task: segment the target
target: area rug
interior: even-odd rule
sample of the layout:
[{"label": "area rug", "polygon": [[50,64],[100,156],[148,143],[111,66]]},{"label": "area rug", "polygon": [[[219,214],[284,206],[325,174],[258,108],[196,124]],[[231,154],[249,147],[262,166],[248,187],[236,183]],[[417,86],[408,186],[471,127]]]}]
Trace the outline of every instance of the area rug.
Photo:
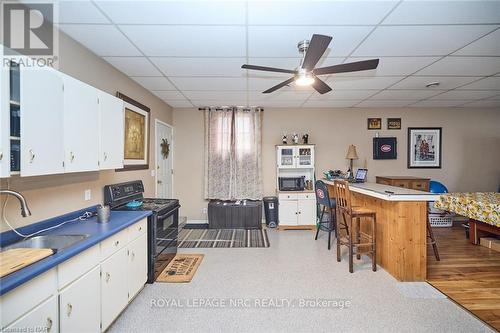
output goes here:
[{"label": "area rug", "polygon": [[426,282],[399,282],[397,285],[399,292],[404,296],[408,298],[427,299],[446,299],[447,297],[438,290]]},{"label": "area rug", "polygon": [[156,280],[156,282],[177,283],[186,283],[191,281],[199,266],[204,256],[203,254],[177,254],[174,258],[159,275]]},{"label": "area rug", "polygon": [[178,247],[181,248],[266,248],[270,246],[267,231],[263,229],[248,230],[242,229],[183,229],[179,231],[178,242]]}]

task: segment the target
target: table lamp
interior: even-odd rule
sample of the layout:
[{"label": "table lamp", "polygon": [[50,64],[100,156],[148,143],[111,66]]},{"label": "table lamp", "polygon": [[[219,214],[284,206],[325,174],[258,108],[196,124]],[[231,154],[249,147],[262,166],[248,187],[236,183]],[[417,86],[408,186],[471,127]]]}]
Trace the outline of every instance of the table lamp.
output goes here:
[{"label": "table lamp", "polygon": [[353,160],[358,159],[358,156],[356,150],[356,146],[351,144],[352,145],[349,145],[347,153],[346,158],[350,160],[350,173],[349,178],[353,179]]}]

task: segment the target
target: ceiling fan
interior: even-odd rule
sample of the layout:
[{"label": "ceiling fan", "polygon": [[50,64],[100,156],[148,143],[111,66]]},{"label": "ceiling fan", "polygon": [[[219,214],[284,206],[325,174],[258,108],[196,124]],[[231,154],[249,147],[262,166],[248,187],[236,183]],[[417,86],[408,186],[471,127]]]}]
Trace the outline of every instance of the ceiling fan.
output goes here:
[{"label": "ceiling fan", "polygon": [[321,75],[368,70],[376,69],[380,59],[375,59],[355,62],[342,64],[319,68],[315,68],[315,66],[323,55],[331,41],[333,37],[317,34],[313,34],[312,39],[299,42],[297,46],[302,56],[301,62],[298,68],[292,70],[268,67],[244,64],[242,68],[247,69],[273,72],[294,74],[294,76],[287,80],[264,91],[263,93],[270,93],[275,91],[294,82],[298,85],[304,86],[311,85],[319,94],[325,94],[333,89],[316,76]]}]

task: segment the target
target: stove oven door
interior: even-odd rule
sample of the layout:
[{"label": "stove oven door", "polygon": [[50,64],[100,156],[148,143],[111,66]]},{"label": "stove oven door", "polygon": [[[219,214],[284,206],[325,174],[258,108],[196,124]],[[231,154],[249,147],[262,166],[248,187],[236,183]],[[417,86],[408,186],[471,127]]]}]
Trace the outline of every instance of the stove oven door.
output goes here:
[{"label": "stove oven door", "polygon": [[178,208],[175,209],[164,214],[160,213],[156,216],[156,219],[154,231],[154,244],[150,244],[154,247],[154,280],[174,257],[177,252],[178,221]]}]

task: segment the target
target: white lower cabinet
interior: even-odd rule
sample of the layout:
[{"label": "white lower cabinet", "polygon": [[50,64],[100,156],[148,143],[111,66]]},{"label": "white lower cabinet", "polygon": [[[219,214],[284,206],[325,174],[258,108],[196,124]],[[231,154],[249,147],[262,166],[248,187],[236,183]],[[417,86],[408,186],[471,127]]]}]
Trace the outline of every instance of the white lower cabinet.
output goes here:
[{"label": "white lower cabinet", "polygon": [[284,226],[307,226],[316,224],[316,202],[314,193],[284,194],[279,193],[279,225]]},{"label": "white lower cabinet", "polygon": [[57,296],[53,296],[24,315],[12,324],[1,331],[7,332],[59,332],[58,321],[58,307]]},{"label": "white lower cabinet", "polygon": [[101,290],[102,304],[101,308],[102,324],[102,331],[106,330],[109,326],[127,305],[128,301],[128,285],[127,283],[129,271],[127,266],[128,262],[127,248],[123,248],[107,259],[101,264]]},{"label": "white lower cabinet", "polygon": [[99,310],[101,305],[100,278],[100,265],[97,266],[61,291],[59,297],[60,321],[60,328],[61,332],[100,332],[101,314]]},{"label": "white lower cabinet", "polygon": [[147,280],[147,235],[145,234],[130,243],[128,249],[128,268],[129,272],[128,279],[128,296],[129,300],[133,298],[143,287]]}]

